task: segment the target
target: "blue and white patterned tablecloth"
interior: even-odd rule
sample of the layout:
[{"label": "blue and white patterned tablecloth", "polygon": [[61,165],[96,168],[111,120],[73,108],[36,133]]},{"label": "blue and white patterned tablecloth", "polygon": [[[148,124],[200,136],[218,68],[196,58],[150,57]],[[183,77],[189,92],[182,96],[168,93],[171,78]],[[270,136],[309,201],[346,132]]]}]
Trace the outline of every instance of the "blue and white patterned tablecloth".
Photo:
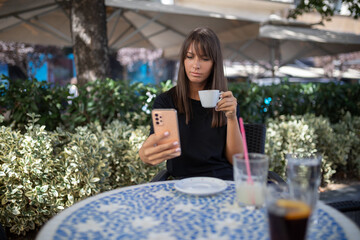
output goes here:
[{"label": "blue and white patterned tablecloth", "polygon": [[[53,240],[100,239],[126,239],[137,240],[141,239],[156,240],[204,239],[208,240],[237,239],[269,239],[267,221],[265,209],[255,210],[247,210],[236,205],[234,183],[229,181],[227,189],[223,192],[216,195],[202,197],[187,195],[176,191],[174,187],[175,181],[165,181],[122,188],[100,194],[82,201],[65,210],[53,218],[43,227],[38,235],[37,240]],[[356,225],[340,213],[320,202],[317,212],[319,219],[317,224],[311,226],[309,239],[359,239],[360,233]]]}]

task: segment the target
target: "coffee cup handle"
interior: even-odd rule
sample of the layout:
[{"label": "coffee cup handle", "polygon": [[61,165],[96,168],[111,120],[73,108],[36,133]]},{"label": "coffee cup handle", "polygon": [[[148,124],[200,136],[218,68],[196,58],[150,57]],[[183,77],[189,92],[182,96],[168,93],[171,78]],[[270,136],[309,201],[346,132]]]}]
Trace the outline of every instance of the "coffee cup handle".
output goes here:
[{"label": "coffee cup handle", "polygon": [[221,95],[223,92],[222,90],[219,95],[219,99],[218,99],[217,103],[221,101],[222,99]]}]

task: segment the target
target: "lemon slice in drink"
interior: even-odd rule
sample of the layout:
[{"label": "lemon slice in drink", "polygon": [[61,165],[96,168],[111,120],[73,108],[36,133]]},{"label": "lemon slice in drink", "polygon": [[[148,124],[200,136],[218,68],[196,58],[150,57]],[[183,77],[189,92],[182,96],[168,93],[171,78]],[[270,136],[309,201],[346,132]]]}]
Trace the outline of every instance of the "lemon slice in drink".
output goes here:
[{"label": "lemon slice in drink", "polygon": [[286,211],[285,218],[291,220],[307,218],[310,216],[311,210],[310,206],[309,206],[305,203],[300,201],[292,200],[281,199],[277,201],[277,205],[282,208],[286,209]]}]

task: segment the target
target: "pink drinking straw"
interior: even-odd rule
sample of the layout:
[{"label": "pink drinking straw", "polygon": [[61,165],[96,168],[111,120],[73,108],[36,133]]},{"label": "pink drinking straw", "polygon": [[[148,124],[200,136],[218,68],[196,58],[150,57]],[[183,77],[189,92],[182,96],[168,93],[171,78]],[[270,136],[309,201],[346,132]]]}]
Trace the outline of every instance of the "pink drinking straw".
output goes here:
[{"label": "pink drinking straw", "polygon": [[242,137],[243,146],[245,161],[247,173],[248,177],[247,182],[251,184],[253,184],[253,181],[251,175],[249,160],[247,147],[245,131],[243,121],[243,120],[240,116],[239,120],[240,124],[240,129]]}]

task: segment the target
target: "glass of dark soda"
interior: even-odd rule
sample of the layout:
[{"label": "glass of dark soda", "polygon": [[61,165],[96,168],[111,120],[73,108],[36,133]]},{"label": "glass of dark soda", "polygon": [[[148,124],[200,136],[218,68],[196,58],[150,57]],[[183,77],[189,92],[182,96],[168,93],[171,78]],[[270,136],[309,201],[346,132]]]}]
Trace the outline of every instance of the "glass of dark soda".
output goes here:
[{"label": "glass of dark soda", "polygon": [[299,199],[296,199],[290,195],[288,188],[285,186],[270,185],[267,190],[266,201],[266,205],[269,227],[270,232],[269,232],[271,240],[302,240],[306,239],[306,236],[312,209],[310,205]]}]

